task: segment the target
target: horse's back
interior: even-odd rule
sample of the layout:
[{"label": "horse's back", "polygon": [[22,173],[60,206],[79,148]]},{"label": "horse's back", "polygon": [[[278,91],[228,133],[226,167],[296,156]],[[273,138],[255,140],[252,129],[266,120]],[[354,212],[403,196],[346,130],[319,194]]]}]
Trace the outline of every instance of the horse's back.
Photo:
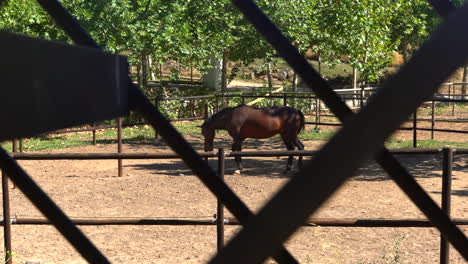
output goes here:
[{"label": "horse's back", "polygon": [[268,112],[261,108],[257,108],[245,105],[237,108],[233,113],[232,120],[232,124],[240,135],[241,137],[246,138],[256,138],[260,139],[267,138],[271,137],[279,133],[281,128],[279,119],[269,114]]}]

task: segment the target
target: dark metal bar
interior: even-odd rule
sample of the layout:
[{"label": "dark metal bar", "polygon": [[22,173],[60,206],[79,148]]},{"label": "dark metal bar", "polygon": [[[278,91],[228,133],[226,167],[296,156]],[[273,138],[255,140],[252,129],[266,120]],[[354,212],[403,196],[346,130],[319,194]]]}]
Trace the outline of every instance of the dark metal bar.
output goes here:
[{"label": "dark metal bar", "polygon": [[81,27],[79,23],[58,1],[54,0],[36,0],[48,14],[52,16],[54,20],[67,34],[76,44],[96,48],[101,49],[99,45],[93,39],[85,29]]},{"label": "dark metal bar", "polygon": [[[181,155],[171,152],[159,153],[11,153],[12,157],[17,160],[94,160],[117,159],[180,159]],[[296,150],[294,151],[255,151],[225,152],[225,157],[266,157],[289,156],[313,156],[317,154],[318,150]],[[440,153],[442,149],[436,148],[419,148],[415,149],[411,148],[403,149],[390,149],[389,152],[393,155],[432,155]],[[199,157],[216,157],[218,156],[217,152],[198,152]],[[468,149],[463,149],[461,148],[456,150],[455,154],[464,154],[468,153]]]},{"label": "dark metal bar", "polygon": [[4,234],[4,260],[6,264],[12,264],[12,254],[13,250],[12,249],[11,228],[10,205],[8,179],[7,175],[1,169],[2,185],[3,210],[3,218],[4,224],[3,228]]},{"label": "dark metal bar", "polygon": [[[224,207],[220,199],[217,199],[217,212],[216,216],[217,228],[217,249],[218,253],[221,252],[224,246]],[[224,181],[224,177],[225,163],[224,149],[220,148],[218,151],[218,175],[221,180]]]},{"label": "dark metal bar", "polygon": [[31,202],[32,200],[34,204],[44,216],[46,216],[57,229],[75,248],[89,263],[110,263],[107,259],[94,245],[70,220],[64,213],[36,183],[3,148],[0,148],[0,166],[7,175],[18,187],[26,196]]},{"label": "dark metal bar", "polygon": [[[302,225],[312,227],[316,226],[325,227],[396,227],[400,228],[409,227],[416,227],[423,228],[434,227],[430,221],[426,219],[362,219],[347,219],[325,218],[310,218]],[[452,219],[452,222],[456,225],[468,225],[468,219]],[[237,219],[233,218],[227,218],[225,225],[239,225]]]},{"label": "dark metal bar", "polygon": [[[180,155],[170,152],[164,153],[11,153],[11,156],[17,160],[93,160],[116,159],[180,159]],[[202,157],[216,157],[218,153],[214,152],[201,152],[198,154]]]},{"label": "dark metal bar", "polygon": [[[430,221],[426,219],[377,219],[367,218],[369,219],[349,218],[340,219],[332,218],[310,218],[302,225],[306,227],[394,227],[414,227],[423,228],[434,227]],[[69,219],[76,225],[98,226],[101,225],[171,225],[217,225],[216,220],[210,219],[201,219],[196,217],[190,218],[175,219],[167,218],[150,218],[128,217],[89,217],[79,218]],[[11,225],[49,225],[53,224],[47,218],[35,217],[16,217],[11,220]],[[239,221],[235,218],[225,218],[224,225],[230,225],[234,226],[241,225]],[[468,219],[452,219],[453,223],[458,226],[468,226]],[[0,226],[4,225],[5,221],[0,221]]]},{"label": "dark metal bar", "polygon": [[[443,171],[442,176],[442,200],[441,202],[443,211],[449,218],[451,213],[451,186],[453,154],[453,150],[450,148],[444,148],[442,152],[443,156],[442,167]],[[446,238],[441,236],[440,245],[440,264],[449,264],[449,243]]]},{"label": "dark metal bar", "polygon": [[455,8],[450,0],[427,0],[433,7],[441,17],[445,17],[451,13],[455,10]]}]

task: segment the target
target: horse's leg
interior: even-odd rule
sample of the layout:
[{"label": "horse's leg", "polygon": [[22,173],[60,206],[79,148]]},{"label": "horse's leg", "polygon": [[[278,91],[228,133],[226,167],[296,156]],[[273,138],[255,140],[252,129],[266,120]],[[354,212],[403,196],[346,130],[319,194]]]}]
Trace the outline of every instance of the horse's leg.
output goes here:
[{"label": "horse's leg", "polygon": [[[287,150],[294,150],[294,142],[291,140],[286,136],[282,134],[281,136],[282,136],[283,141],[286,146]],[[289,172],[291,170],[293,161],[293,156],[289,156],[288,158],[286,170],[285,172]]]},{"label": "horse's leg", "polygon": [[[295,146],[299,149],[297,150],[304,150],[304,145],[297,137],[294,142]],[[302,168],[303,163],[302,165],[303,156],[301,155],[299,155],[298,163],[298,167],[301,168]]]},{"label": "horse's leg", "polygon": [[[234,142],[232,146],[232,151],[241,151],[241,147],[242,141],[237,139],[233,141]],[[243,166],[242,165],[241,157],[236,156],[235,159],[238,170],[242,170]]]}]

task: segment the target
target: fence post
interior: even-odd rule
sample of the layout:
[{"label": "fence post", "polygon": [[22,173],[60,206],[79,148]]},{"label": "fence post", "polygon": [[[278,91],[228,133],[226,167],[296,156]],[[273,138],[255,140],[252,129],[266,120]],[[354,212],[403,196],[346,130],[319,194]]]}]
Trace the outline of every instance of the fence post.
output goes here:
[{"label": "fence post", "polygon": [[93,145],[97,145],[96,134],[96,123],[93,123],[93,129],[92,133],[93,139]]},{"label": "fence post", "polygon": [[[442,164],[442,200],[441,204],[442,210],[448,217],[450,217],[451,205],[451,185],[452,171],[453,153],[453,149],[449,148],[443,148],[442,153],[443,157]],[[447,240],[441,236],[440,247],[440,264],[449,264],[449,244]]]},{"label": "fence post", "polygon": [[[117,120],[117,137],[118,153],[122,153],[122,121],[121,117],[118,117]],[[118,159],[118,177],[122,177],[122,159]]]},{"label": "fence post", "polygon": [[413,115],[413,148],[417,148],[417,111],[416,109]]},{"label": "fence post", "polygon": [[12,140],[12,152],[17,152],[17,139],[16,138]]},{"label": "fence post", "polygon": [[[224,243],[224,207],[222,203],[218,198],[217,201],[217,212],[216,216],[217,226],[217,246],[218,254],[223,249]],[[224,181],[224,177],[225,157],[225,153],[223,148],[219,148],[218,153],[218,178],[219,176],[222,181]]]},{"label": "fence post", "polygon": [[[160,100],[159,96],[156,96],[155,99],[155,108],[158,109],[159,109]],[[158,133],[156,129],[154,129],[155,135],[155,139],[158,139]]]},{"label": "fence post", "polygon": [[320,122],[320,101],[318,97],[316,97],[315,115],[315,121],[316,123],[315,130],[318,130],[318,126]]},{"label": "fence post", "polygon": [[5,249],[4,256],[5,264],[12,264],[12,257],[11,234],[11,223],[10,210],[9,195],[8,182],[8,178],[5,173],[1,170],[2,184],[2,189],[3,207],[4,239],[4,251]]},{"label": "fence post", "polygon": [[431,106],[432,113],[431,111],[431,140],[434,140],[434,136],[435,120],[435,101],[433,98]]},{"label": "fence post", "polygon": [[24,144],[23,138],[22,137],[19,141],[19,147],[20,153],[23,153],[24,151],[24,146],[23,148]]},{"label": "fence post", "polygon": [[283,106],[287,106],[287,97],[286,93],[283,92]]},{"label": "fence post", "polygon": [[207,120],[208,118],[208,103],[205,103],[204,106],[204,120]]}]

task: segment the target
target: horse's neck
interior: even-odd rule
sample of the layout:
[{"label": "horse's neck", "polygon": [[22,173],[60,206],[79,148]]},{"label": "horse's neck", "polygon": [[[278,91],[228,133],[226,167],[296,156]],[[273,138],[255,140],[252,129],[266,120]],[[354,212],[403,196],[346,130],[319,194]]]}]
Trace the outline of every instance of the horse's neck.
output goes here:
[{"label": "horse's neck", "polygon": [[213,121],[209,124],[209,128],[213,129],[214,130],[224,130],[226,126],[225,121],[226,120],[218,119],[216,120],[211,120]]}]

